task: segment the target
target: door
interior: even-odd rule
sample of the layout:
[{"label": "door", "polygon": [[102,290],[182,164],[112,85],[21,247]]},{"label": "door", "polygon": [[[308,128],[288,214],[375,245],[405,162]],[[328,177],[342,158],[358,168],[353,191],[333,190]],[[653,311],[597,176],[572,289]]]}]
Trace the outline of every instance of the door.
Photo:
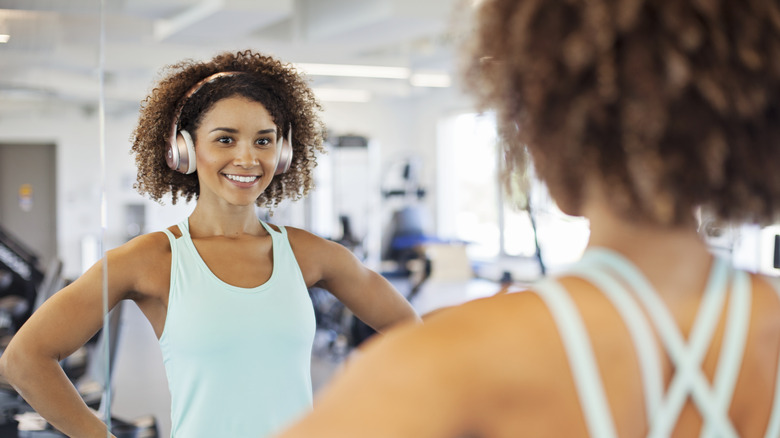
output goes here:
[{"label": "door", "polygon": [[56,165],[55,146],[51,144],[0,144],[0,225],[38,256],[41,269],[45,269],[46,265],[57,253],[56,222]]}]

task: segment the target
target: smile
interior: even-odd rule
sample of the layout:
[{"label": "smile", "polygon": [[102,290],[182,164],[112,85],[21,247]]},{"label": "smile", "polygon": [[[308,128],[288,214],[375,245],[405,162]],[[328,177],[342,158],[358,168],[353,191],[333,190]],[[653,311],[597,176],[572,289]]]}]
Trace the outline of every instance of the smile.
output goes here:
[{"label": "smile", "polygon": [[258,176],[245,176],[237,175],[225,174],[225,177],[231,180],[238,182],[245,183],[249,183],[253,182],[259,178]]}]

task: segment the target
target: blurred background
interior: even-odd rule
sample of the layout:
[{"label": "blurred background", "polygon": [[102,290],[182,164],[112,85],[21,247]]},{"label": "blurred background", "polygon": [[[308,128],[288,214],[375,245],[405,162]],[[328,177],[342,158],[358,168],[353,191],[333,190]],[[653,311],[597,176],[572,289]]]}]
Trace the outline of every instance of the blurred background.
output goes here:
[{"label": "blurred background", "polygon": [[[41,302],[101,258],[103,252],[143,233],[161,230],[186,218],[193,204],[161,205],[142,197],[132,189],[137,173],[128,149],[139,106],[162,67],[185,58],[206,59],[219,52],[252,48],[292,63],[307,75],[324,108],[328,153],[319,158],[315,192],[304,201],[283,203],[271,218],[259,208],[258,216],[271,222],[301,227],[346,245],[369,266],[389,278],[421,314],[525,284],[578,260],[588,240],[588,221],[562,215],[529,169],[532,190],[524,196],[503,192],[497,178],[498,153],[494,119],[490,113],[478,113],[458,80],[456,46],[466,22],[456,19],[477,1],[431,0],[0,0],[0,333],[6,340]],[[66,363],[87,400],[99,406],[95,393],[105,383],[89,352],[112,344],[113,415],[127,420],[152,419],[159,436],[169,436],[167,385],[156,339],[148,324],[134,304],[125,304],[115,319],[117,329],[110,340],[98,339],[81,355]],[[324,384],[349,351],[372,334],[325,291],[311,290],[319,327],[313,358],[314,388]],[[730,227],[704,219],[701,226],[713,249],[745,268],[777,274],[776,227]],[[14,392],[6,387],[0,406],[0,422],[15,430],[18,414],[25,411]],[[525,210],[512,208],[522,196],[529,201]],[[101,204],[105,193],[105,229],[101,220]],[[104,31],[104,59],[100,55],[101,27]],[[105,142],[105,169],[101,164],[101,141]]]}]

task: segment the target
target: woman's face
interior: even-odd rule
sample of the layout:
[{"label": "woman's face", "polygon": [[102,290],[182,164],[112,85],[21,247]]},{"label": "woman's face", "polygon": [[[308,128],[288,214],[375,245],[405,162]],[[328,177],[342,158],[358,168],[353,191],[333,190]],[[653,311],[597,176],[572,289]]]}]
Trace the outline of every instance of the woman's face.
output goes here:
[{"label": "woman's face", "polygon": [[274,175],[277,158],[277,128],[271,115],[262,104],[240,96],[234,96],[217,101],[202,118],[200,125],[195,132],[195,148],[197,163],[197,172],[200,186],[199,203],[206,201],[242,206],[253,205],[257,199],[269,185]]}]

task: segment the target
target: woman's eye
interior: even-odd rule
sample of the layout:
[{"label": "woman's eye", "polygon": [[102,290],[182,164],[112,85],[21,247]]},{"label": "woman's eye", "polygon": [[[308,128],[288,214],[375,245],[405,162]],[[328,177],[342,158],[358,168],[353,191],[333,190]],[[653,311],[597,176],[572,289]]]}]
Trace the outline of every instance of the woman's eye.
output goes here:
[{"label": "woman's eye", "polygon": [[257,144],[260,145],[264,146],[270,144],[270,140],[267,138],[262,138],[257,140]]},{"label": "woman's eye", "polygon": [[228,144],[232,142],[232,139],[229,137],[219,137],[218,139],[217,137],[217,142],[221,143]]}]

